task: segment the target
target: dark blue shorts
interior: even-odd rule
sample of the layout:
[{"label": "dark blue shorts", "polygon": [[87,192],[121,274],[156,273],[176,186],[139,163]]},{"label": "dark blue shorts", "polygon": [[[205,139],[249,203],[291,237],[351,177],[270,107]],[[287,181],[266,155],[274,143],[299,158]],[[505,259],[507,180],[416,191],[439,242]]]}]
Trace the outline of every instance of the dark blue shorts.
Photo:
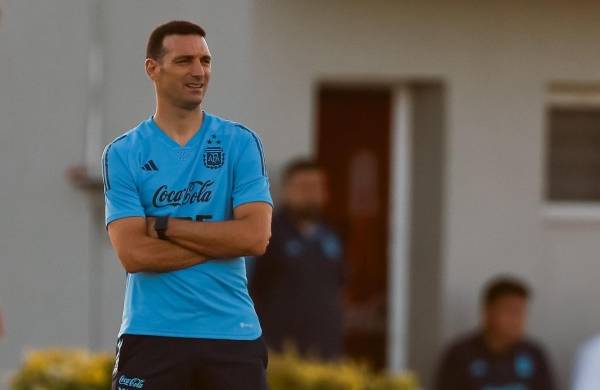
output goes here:
[{"label": "dark blue shorts", "polygon": [[125,334],[118,341],[115,369],[113,373],[112,390],[197,390],[267,390],[266,371],[268,360],[268,352],[262,337],[251,341],[221,340],[133,335]]}]

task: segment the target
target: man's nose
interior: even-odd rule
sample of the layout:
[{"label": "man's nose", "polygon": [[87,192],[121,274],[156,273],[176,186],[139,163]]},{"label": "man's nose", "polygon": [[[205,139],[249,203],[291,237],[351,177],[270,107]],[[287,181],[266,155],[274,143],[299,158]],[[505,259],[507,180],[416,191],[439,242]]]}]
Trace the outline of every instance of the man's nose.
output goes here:
[{"label": "man's nose", "polygon": [[193,60],[193,65],[191,70],[192,76],[197,77],[203,77],[205,74],[205,70],[200,60],[195,60],[194,62]]}]

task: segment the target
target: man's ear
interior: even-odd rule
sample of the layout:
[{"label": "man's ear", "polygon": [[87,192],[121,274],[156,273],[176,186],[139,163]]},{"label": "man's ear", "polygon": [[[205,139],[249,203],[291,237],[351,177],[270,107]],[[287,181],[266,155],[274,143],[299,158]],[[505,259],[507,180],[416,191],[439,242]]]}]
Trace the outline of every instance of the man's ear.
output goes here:
[{"label": "man's ear", "polygon": [[157,61],[151,58],[147,58],[145,61],[145,67],[146,73],[151,80],[155,81],[158,68],[159,65]]}]

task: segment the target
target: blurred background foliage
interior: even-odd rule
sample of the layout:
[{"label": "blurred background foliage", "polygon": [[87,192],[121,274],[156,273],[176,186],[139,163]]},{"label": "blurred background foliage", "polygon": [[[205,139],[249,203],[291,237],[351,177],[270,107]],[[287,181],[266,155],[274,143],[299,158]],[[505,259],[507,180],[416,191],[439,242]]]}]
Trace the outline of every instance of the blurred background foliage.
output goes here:
[{"label": "blurred background foliage", "polygon": [[[394,377],[372,371],[367,365],[349,361],[334,363],[325,363],[310,359],[301,358],[294,351],[290,350],[283,354],[270,353],[269,360],[268,378],[271,390],[419,390],[418,382],[415,376],[409,373]],[[106,354],[93,354],[84,350],[70,349],[48,349],[28,352],[20,370],[12,377],[11,390],[105,390],[110,389],[114,357]]]}]

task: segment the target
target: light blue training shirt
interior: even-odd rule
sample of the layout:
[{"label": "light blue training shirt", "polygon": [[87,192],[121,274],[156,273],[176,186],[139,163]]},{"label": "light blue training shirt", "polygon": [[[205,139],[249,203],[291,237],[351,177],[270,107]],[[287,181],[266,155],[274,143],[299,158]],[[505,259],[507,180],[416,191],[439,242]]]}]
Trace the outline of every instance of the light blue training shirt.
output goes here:
[{"label": "light blue training shirt", "polygon": [[[262,144],[256,133],[240,124],[205,113],[201,127],[185,146],[181,146],[160,129],[152,117],[115,139],[105,148],[102,158],[105,200],[105,226],[118,219],[129,217],[168,216],[209,222],[232,220],[235,207],[251,202],[266,202],[272,204]],[[258,338],[262,332],[252,301],[248,293],[244,257],[228,259],[217,259],[173,272],[127,274],[122,324],[118,335],[127,334],[239,340],[252,340]]]}]

